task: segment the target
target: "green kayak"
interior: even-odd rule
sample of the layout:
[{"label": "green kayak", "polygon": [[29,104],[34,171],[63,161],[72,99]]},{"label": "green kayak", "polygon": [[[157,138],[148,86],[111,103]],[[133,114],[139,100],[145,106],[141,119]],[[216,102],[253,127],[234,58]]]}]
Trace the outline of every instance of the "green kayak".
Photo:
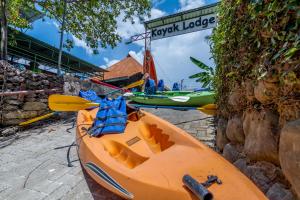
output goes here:
[{"label": "green kayak", "polygon": [[[212,91],[191,92],[189,91],[167,91],[165,92],[158,92],[154,95],[146,95],[142,92],[135,92],[134,91],[133,96],[129,96],[129,99],[134,102],[141,104],[153,105],[174,106],[186,106],[197,107],[205,105],[214,103],[215,102],[214,97],[215,93]],[[182,97],[184,96],[189,97],[189,98],[186,102],[182,102],[178,101],[173,97]]]}]

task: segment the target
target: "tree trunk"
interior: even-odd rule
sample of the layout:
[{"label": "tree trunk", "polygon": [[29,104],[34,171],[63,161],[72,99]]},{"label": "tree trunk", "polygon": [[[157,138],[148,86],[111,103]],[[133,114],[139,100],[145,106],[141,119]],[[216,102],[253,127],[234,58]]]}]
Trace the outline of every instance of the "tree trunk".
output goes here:
[{"label": "tree trunk", "polygon": [[7,43],[8,39],[7,34],[8,30],[7,21],[7,0],[0,0],[1,2],[1,36],[0,53],[0,59],[3,60],[7,60]]}]

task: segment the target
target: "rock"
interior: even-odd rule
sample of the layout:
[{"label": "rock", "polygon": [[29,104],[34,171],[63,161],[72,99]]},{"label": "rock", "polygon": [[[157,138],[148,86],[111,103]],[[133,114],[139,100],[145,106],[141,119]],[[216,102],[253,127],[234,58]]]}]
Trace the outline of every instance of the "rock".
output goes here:
[{"label": "rock", "polygon": [[237,149],[235,145],[229,143],[225,145],[223,152],[222,156],[223,154],[223,158],[224,157],[229,161],[232,163],[236,161],[240,156],[240,154]]},{"label": "rock", "polygon": [[28,97],[27,97],[23,100],[26,102],[35,102],[36,100],[36,98]]},{"label": "rock", "polygon": [[244,113],[243,129],[245,136],[244,151],[250,159],[255,161],[262,160],[269,161],[279,165],[278,150],[278,142],[279,138],[278,123],[278,115],[274,113],[269,110],[262,110],[259,112],[255,110],[249,110]]},{"label": "rock", "polygon": [[244,172],[242,173],[246,174],[247,168],[247,163],[246,159],[241,158],[237,160],[233,163],[241,172]]},{"label": "rock", "polygon": [[35,93],[29,93],[31,94],[27,94],[26,97],[27,98],[34,98],[38,95]]},{"label": "rock", "polygon": [[234,107],[238,106],[240,103],[241,99],[241,95],[239,91],[237,90],[235,90],[231,92],[228,99],[228,104]]},{"label": "rock", "polygon": [[5,128],[1,133],[0,131],[0,135],[7,137],[8,136],[12,135],[16,133],[18,129],[18,127],[8,127],[10,128]]},{"label": "rock", "polygon": [[44,103],[40,102],[26,102],[23,107],[24,110],[28,111],[32,111],[43,110],[47,109],[48,106]]},{"label": "rock", "polygon": [[64,94],[69,95],[78,95],[81,88],[80,83],[78,82],[65,82],[64,85]]},{"label": "rock", "polygon": [[5,126],[17,125],[25,120],[23,119],[4,119],[2,124]]},{"label": "rock", "polygon": [[246,175],[262,190],[265,194],[273,184],[279,180],[277,179],[281,179],[282,175],[280,169],[271,163],[263,161],[261,161],[254,164],[255,165],[248,166],[246,170]]},{"label": "rock", "polygon": [[295,199],[291,191],[287,189],[285,189],[283,185],[278,183],[274,183],[276,184],[273,184],[266,194],[269,200],[295,200]]},{"label": "rock", "polygon": [[14,111],[8,112],[3,114],[4,119],[21,119],[32,118],[37,116],[37,112],[35,111],[30,111],[16,110],[18,111]]},{"label": "rock", "polygon": [[236,115],[234,117],[229,120],[227,126],[226,131],[226,135],[229,140],[233,143],[244,143],[245,139],[245,137],[243,129],[243,122],[240,116]]},{"label": "rock", "polygon": [[49,81],[47,80],[42,80],[42,84],[47,85],[49,85]]},{"label": "rock", "polygon": [[48,103],[48,99],[38,99],[38,101],[44,103]]},{"label": "rock", "polygon": [[281,166],[284,174],[291,184],[299,199],[300,197],[300,119],[297,120],[289,122],[282,128],[281,133],[279,148],[279,157]]},{"label": "rock", "polygon": [[226,131],[227,121],[225,119],[221,118],[218,121],[217,129],[216,142],[216,146],[220,149],[218,150],[223,151],[224,147],[228,142],[229,144],[229,141],[226,135]]},{"label": "rock", "polygon": [[5,105],[3,108],[4,111],[11,111],[18,110],[18,106],[14,105]]},{"label": "rock", "polygon": [[250,102],[255,100],[254,89],[254,85],[252,80],[245,80],[247,81],[243,82],[243,86],[245,89],[245,95],[247,100],[250,101]]},{"label": "rock", "polygon": [[19,105],[23,103],[24,102],[22,102],[18,100],[5,100],[6,103],[12,105]]},{"label": "rock", "polygon": [[259,81],[257,86],[254,88],[254,92],[255,98],[259,101],[264,104],[267,104],[271,102],[276,98],[278,97],[278,88],[279,88],[277,83],[267,82],[262,80],[260,81]]}]

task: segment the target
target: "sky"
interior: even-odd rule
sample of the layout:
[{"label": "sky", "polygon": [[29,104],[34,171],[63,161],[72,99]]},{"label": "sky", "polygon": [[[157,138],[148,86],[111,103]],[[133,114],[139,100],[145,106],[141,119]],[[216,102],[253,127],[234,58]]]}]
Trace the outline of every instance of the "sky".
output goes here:
[{"label": "sky", "polygon": [[[191,56],[200,60],[210,66],[214,66],[208,43],[204,38],[206,36],[211,34],[211,29],[201,31],[152,41],[151,46],[151,50],[156,67],[157,74],[159,79],[163,79],[167,85],[171,86],[175,82],[179,82],[183,79],[183,84],[188,88],[198,88],[202,85],[188,78],[191,75],[200,72],[200,69],[191,62],[189,58]],[[106,68],[124,58],[129,54],[136,59],[142,64],[144,47],[144,41],[139,41],[128,45],[124,43],[129,40],[130,36],[145,32],[143,24],[139,23],[137,18],[135,18],[136,23],[131,25],[131,22],[123,22],[121,16],[117,18],[118,24],[118,32],[122,38],[122,41],[114,49],[108,48],[104,49],[99,47],[99,54],[95,56],[92,52],[92,49],[87,46],[84,41],[78,39],[69,33],[65,33],[64,39],[73,39],[74,43],[74,48],[69,52],[73,55],[103,68]],[[153,6],[151,10],[151,15],[150,19],[153,19],[186,10],[217,2],[217,0],[152,0]],[[33,23],[33,28],[26,31],[26,34],[30,35],[49,44],[58,48],[59,44],[59,25],[56,21],[46,18],[43,20],[38,20]]]}]

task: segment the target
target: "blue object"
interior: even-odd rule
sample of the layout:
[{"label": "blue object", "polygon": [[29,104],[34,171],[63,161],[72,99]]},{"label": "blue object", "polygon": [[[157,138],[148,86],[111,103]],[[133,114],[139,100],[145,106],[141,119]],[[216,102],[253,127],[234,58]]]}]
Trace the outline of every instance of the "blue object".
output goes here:
[{"label": "blue object", "polygon": [[117,133],[123,133],[125,129],[127,120],[126,106],[126,102],[124,98],[120,96],[116,99],[111,100],[107,98],[102,99],[101,103],[91,130],[89,131],[92,136],[98,136],[106,134]]},{"label": "blue object", "polygon": [[138,92],[138,89],[137,88],[133,88],[132,87],[131,92]]},{"label": "blue object", "polygon": [[179,84],[178,83],[174,83],[173,86],[172,91],[179,91],[180,89],[179,88]]},{"label": "blue object", "polygon": [[210,91],[210,88],[202,88],[198,89],[194,89],[194,92],[209,91]]},{"label": "blue object", "polygon": [[150,78],[148,79],[147,80],[145,86],[145,94],[155,94],[156,92],[156,85],[154,80]]},{"label": "blue object", "polygon": [[85,99],[96,103],[100,103],[100,105],[102,101],[101,99],[96,93],[94,90],[89,90],[85,91],[81,90],[80,89],[79,96]]},{"label": "blue object", "polygon": [[161,80],[159,80],[157,87],[157,91],[164,91],[164,82],[161,78]]}]

